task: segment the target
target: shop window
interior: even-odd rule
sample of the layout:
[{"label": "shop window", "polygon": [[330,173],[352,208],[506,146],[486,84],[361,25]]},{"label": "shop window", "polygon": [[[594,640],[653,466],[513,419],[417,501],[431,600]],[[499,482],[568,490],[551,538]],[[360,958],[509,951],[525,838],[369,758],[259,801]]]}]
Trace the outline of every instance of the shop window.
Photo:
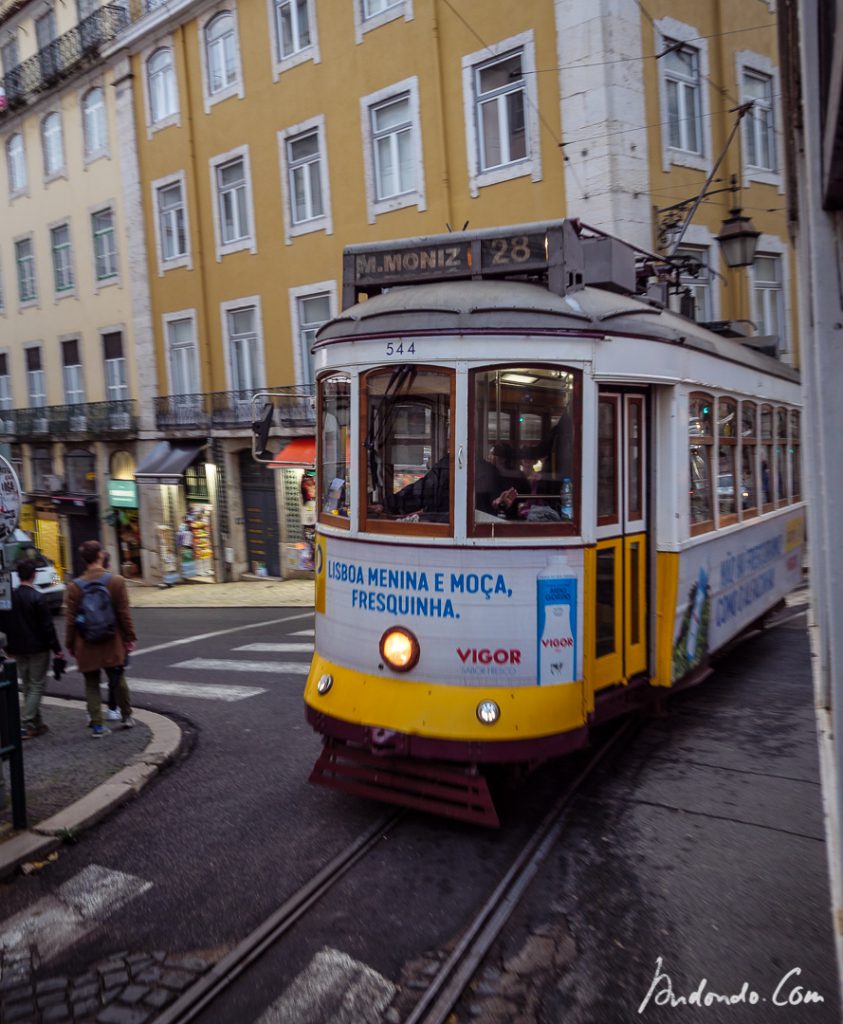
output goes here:
[{"label": "shop window", "polygon": [[754,402],[741,402],[740,452],[741,466],[740,491],[741,516],[744,520],[758,514],[758,456],[757,433],[757,408]]},{"label": "shop window", "polygon": [[320,462],[322,475],[319,488],[318,500],[321,522],[347,527],[351,501],[350,466],[351,428],[350,424],[351,406],[351,385],[348,376],[336,374],[319,381]]},{"label": "shop window", "polygon": [[717,489],[719,524],[723,526],[736,521],[738,508],[736,495],[738,430],[737,423],[737,403],[734,399],[721,397],[717,401],[718,453],[718,466]]},{"label": "shop window", "polygon": [[689,495],[690,531],[692,535],[698,534],[714,528],[714,522],[712,488],[712,456],[714,444],[713,413],[713,401],[711,396],[703,393],[692,393],[689,397]]},{"label": "shop window", "polygon": [[42,492],[48,490],[48,483],[53,474],[53,467],[52,456],[50,448],[44,447],[38,447],[33,450],[31,460],[32,466],[33,490]]},{"label": "shop window", "polygon": [[207,478],[204,464],[195,464],[186,468],[184,475],[184,484],[186,497],[189,502],[208,502],[210,498]]},{"label": "shop window", "polygon": [[[575,533],[579,523],[578,428],[575,397],[578,378],[573,372],[556,369],[518,366],[475,372],[471,379],[470,405],[475,411],[469,487],[474,533],[482,535],[541,530],[559,533]],[[487,434],[488,423],[510,422],[512,431],[507,441],[497,440]]]}]

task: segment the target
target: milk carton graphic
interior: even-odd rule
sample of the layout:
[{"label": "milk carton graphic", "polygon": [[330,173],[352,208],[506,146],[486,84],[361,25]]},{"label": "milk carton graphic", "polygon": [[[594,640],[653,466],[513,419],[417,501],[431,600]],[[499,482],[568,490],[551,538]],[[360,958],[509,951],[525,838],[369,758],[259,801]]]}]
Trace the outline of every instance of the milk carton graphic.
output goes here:
[{"label": "milk carton graphic", "polygon": [[538,685],[571,682],[577,679],[577,637],[576,620],[577,598],[577,578],[564,575],[568,567],[562,559],[553,559],[539,574],[537,581],[537,681]]},{"label": "milk carton graphic", "polygon": [[703,610],[708,588],[708,575],[705,568],[701,566],[699,572],[694,600],[691,612],[686,645],[686,653],[689,660],[693,663],[696,653]]}]

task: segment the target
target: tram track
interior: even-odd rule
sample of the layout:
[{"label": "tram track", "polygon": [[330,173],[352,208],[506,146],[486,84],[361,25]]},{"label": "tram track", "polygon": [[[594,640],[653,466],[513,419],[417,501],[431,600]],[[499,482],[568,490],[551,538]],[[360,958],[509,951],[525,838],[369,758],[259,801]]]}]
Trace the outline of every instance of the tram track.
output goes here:
[{"label": "tram track", "polygon": [[[423,995],[405,1020],[405,1024],[432,1024],[445,1021],[514,910],[565,826],[566,814],[573,800],[606,757],[631,730],[636,720],[629,717],[601,742],[529,836],[499,882],[475,915],[460,929],[457,944],[430,981]],[[372,852],[397,828],[408,812],[404,809],[382,817],[359,835],[271,914],[190,988],[156,1018],[155,1024],[188,1024],[209,1009],[253,963],[284,937],[350,870]]]}]

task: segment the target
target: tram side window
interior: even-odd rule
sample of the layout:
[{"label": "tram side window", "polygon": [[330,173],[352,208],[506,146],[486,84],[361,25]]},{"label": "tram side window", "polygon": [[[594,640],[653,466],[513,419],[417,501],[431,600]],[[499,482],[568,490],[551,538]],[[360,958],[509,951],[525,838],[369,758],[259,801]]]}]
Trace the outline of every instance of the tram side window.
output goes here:
[{"label": "tram side window", "polygon": [[796,410],[790,410],[790,453],[792,496],[794,502],[801,499],[800,426],[800,413]]},{"label": "tram side window", "polygon": [[351,500],[350,477],[350,379],[344,375],[334,375],[319,381],[320,407],[320,455],[321,473],[320,488],[322,521],[347,526]]},{"label": "tram side window", "polygon": [[777,408],[775,413],[776,433],[775,449],[776,471],[776,488],[777,504],[781,506],[787,504],[788,498],[788,461],[787,457],[788,449],[788,414],[785,408]]},{"label": "tram side window", "polygon": [[575,392],[578,376],[570,371],[540,367],[515,366],[472,373],[472,404],[475,411],[470,489],[475,531],[484,535],[503,525],[533,530],[541,526],[569,534],[578,522],[579,499],[577,430]]},{"label": "tram side window", "polygon": [[370,372],[366,377],[363,396],[365,405],[366,513],[368,528],[410,531],[414,524],[437,524],[443,528],[433,532],[448,532],[452,518],[452,471],[451,432],[453,393],[453,374],[448,371],[405,365]]},{"label": "tram side window", "polygon": [[762,504],[762,511],[769,511],[773,506],[773,474],[774,470],[773,449],[773,408],[768,405],[762,405],[760,419],[761,458],[760,477]]},{"label": "tram side window", "polygon": [[757,462],[758,447],[757,442],[757,405],[752,402],[741,402],[741,466],[740,493],[742,518],[747,519],[758,514]]},{"label": "tram side window", "polygon": [[737,520],[736,481],[737,441],[738,437],[737,422],[737,404],[734,399],[721,397],[717,401],[718,443],[718,472],[717,489],[720,526]]},{"label": "tram side window", "polygon": [[692,393],[689,397],[689,493],[691,534],[697,534],[714,528],[712,492],[712,456],[714,444],[713,415],[713,400],[711,396],[703,393]]}]

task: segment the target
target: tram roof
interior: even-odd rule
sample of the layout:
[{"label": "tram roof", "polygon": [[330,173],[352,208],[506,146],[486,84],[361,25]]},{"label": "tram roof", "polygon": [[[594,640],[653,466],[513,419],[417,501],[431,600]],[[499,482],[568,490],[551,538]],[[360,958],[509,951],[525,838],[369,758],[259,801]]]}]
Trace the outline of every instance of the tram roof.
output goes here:
[{"label": "tram roof", "polygon": [[587,286],[561,296],[533,283],[506,280],[502,281],[451,281],[392,288],[346,309],[319,330],[314,348],[341,341],[418,332],[452,334],[502,333],[531,334],[583,332],[590,336],[639,337],[675,344],[759,369],[765,373],[799,382],[799,372],[780,361],[638,297]]}]

